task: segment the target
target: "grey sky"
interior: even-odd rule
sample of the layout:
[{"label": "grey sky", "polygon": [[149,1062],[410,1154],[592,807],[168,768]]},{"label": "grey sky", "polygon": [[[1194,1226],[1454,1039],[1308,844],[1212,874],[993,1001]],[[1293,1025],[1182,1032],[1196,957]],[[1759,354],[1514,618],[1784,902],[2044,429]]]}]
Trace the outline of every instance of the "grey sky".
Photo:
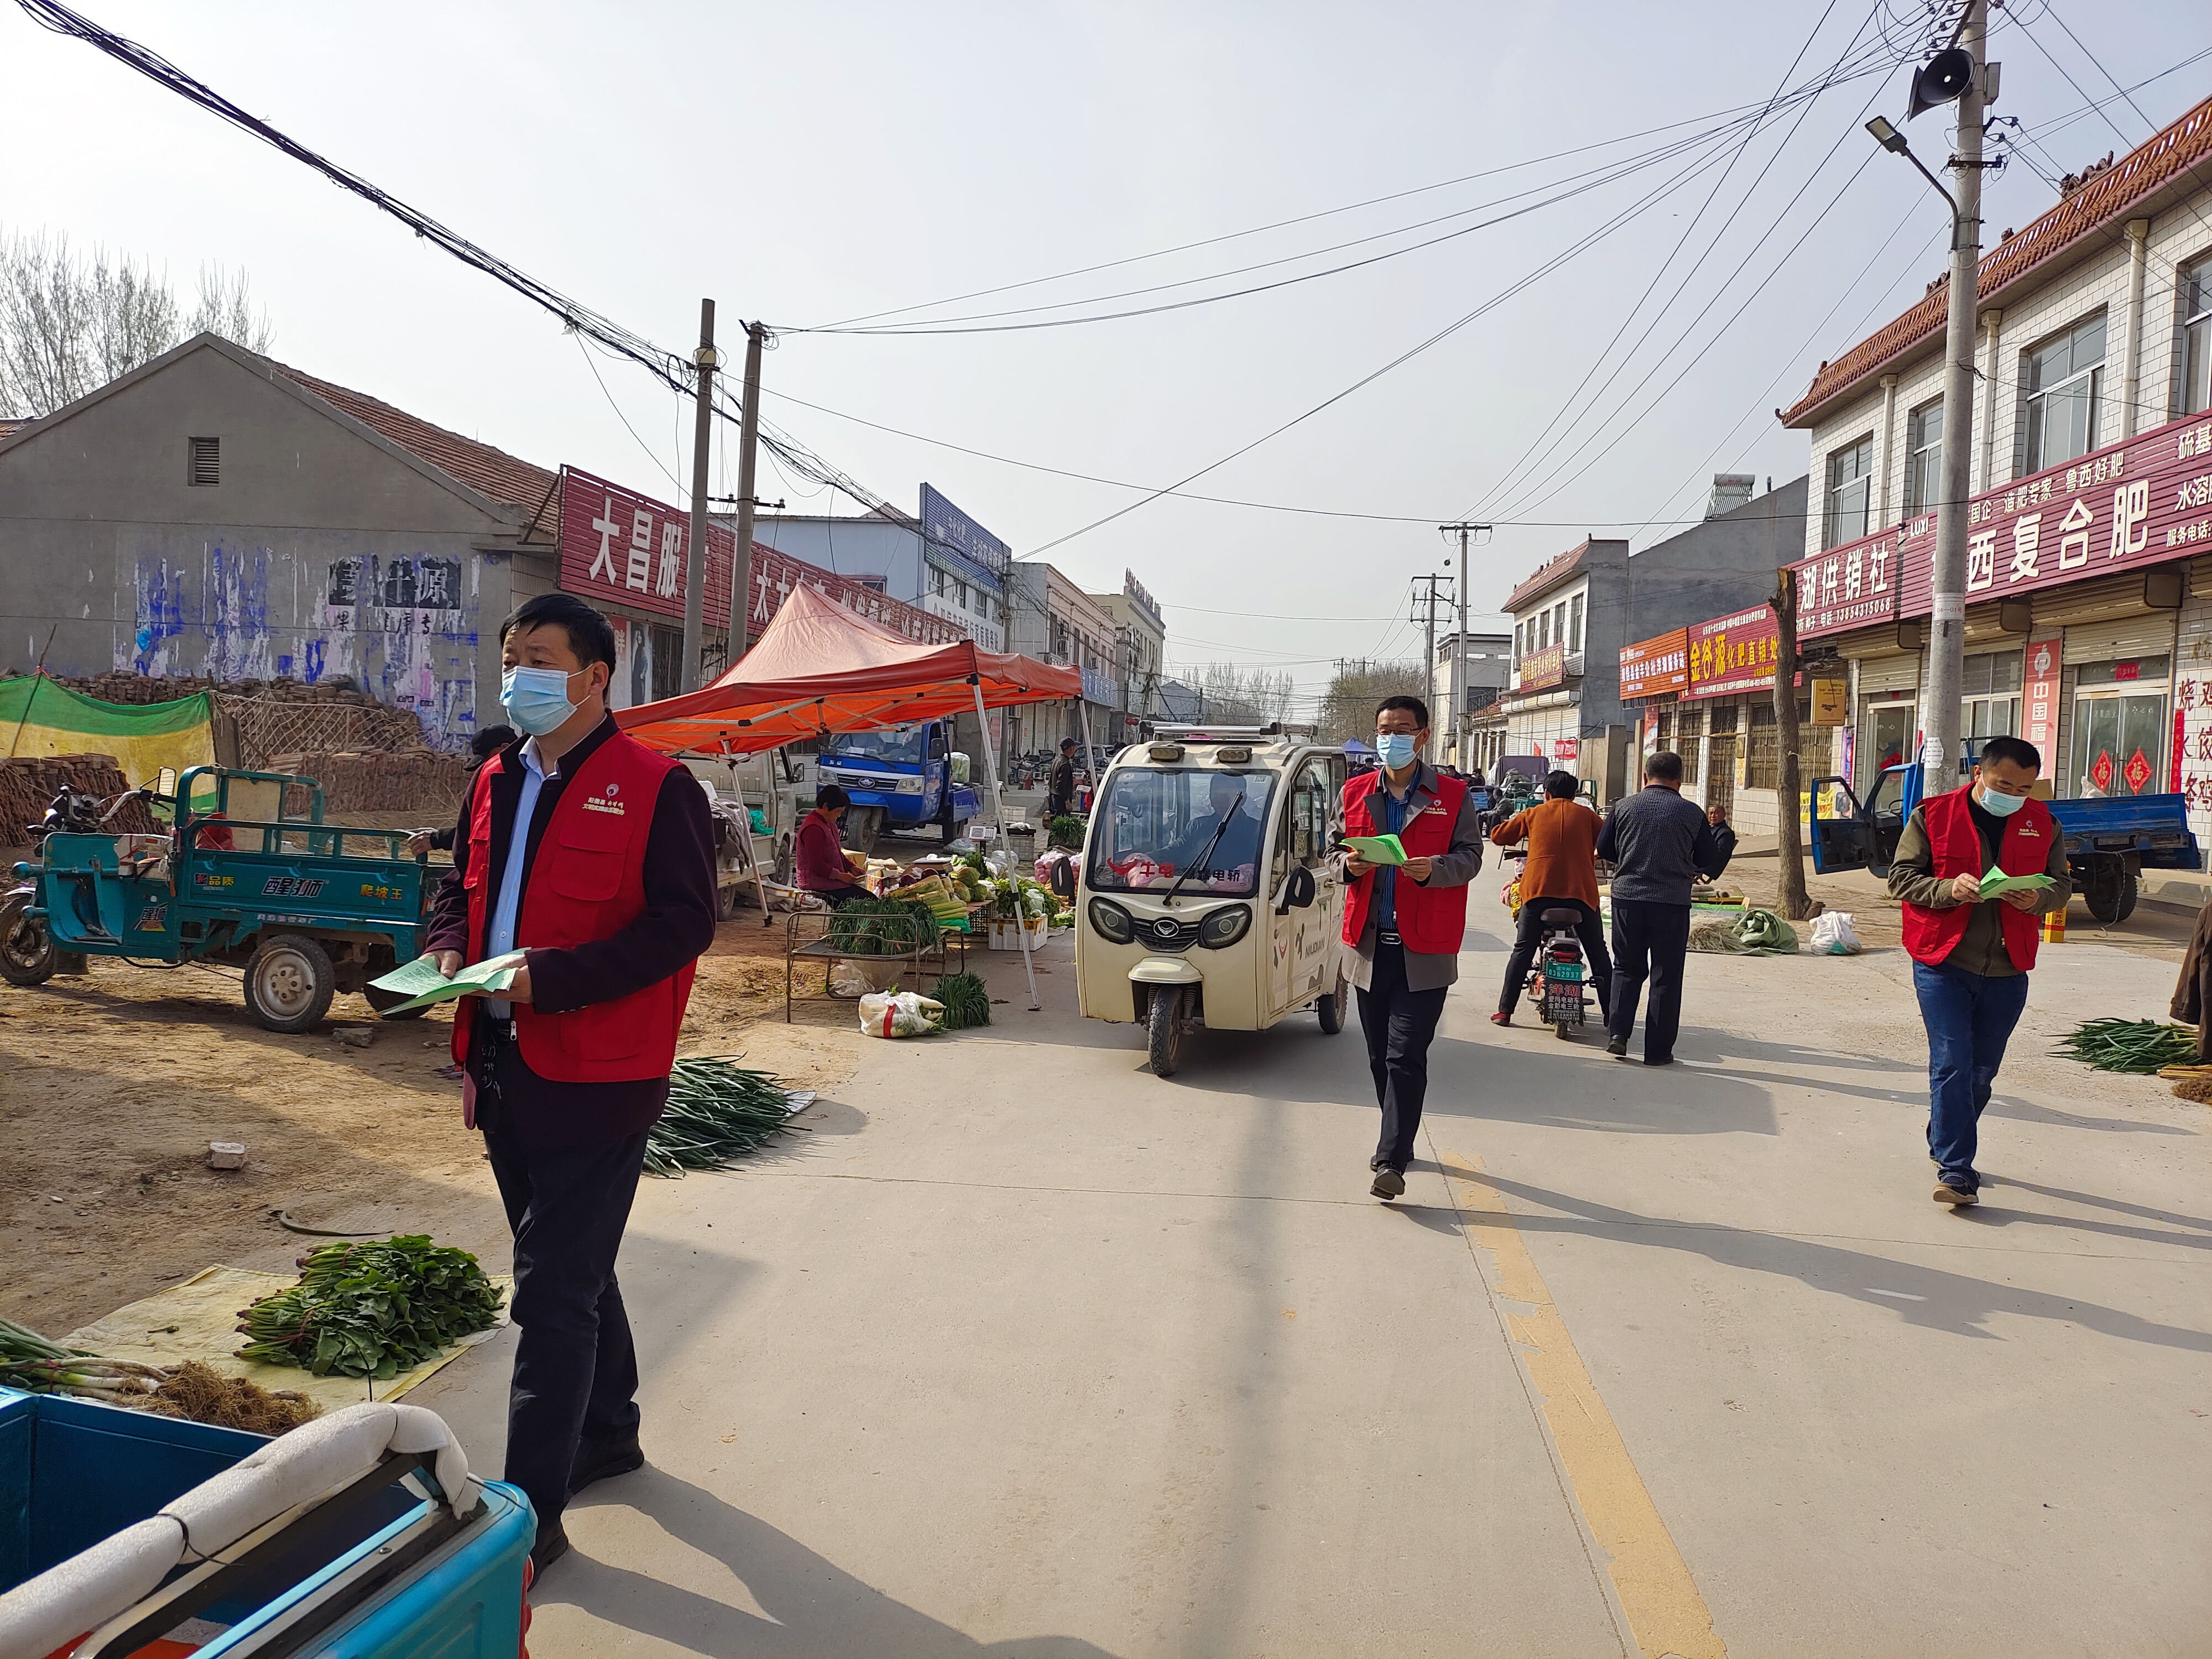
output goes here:
[{"label": "grey sky", "polygon": [[[1302,216],[1765,100],[1813,31],[1821,4],[1007,6],[295,7],[82,0],[87,13],[526,270],[672,348],[689,349],[703,292],[723,314],[797,326],[919,304]],[[185,289],[204,260],[246,267],[275,323],[278,356],[547,465],[568,461],[666,497],[689,461],[688,420],[640,370],[596,361],[641,449],[555,321],[317,176],[9,5],[0,10],[0,223],[149,257]],[[1624,229],[1424,355],[1192,487],[1215,495],[1417,518],[1401,525],[1160,500],[1047,555],[1089,587],[1116,588],[1127,565],[1170,606],[1172,659],[1281,664],[1316,690],[1332,657],[1402,653],[1407,577],[1443,566],[1437,520],[1507,503],[1494,485],[1560,407],[1719,176],[1709,170]],[[1117,480],[1165,485],[1344,389],[1550,259],[1674,171],[1662,167],[1499,226],[1350,273],[1220,304],[1084,327],[919,338],[790,334],[766,360],[769,390],[969,447]],[[1905,307],[1941,269],[1941,205],[1903,161],[1881,155],[1828,207],[1873,146],[1857,130],[1862,104],[1901,117],[1906,68],[1826,92],[1747,204],[1741,200],[1796,112],[1747,147],[1688,251],[1720,239],[1665,320],[1631,325],[1629,369],[1586,424],[1552,457],[1589,468],[1500,532],[1477,562],[1472,603],[1492,606],[1538,562],[1609,522],[1696,515],[1714,470],[1795,477],[1806,449],[1767,412],[1801,393],[1814,366]],[[925,477],[1024,554],[1135,500],[1130,493],[930,447],[769,396],[766,415],[881,495],[909,509]],[[1138,289],[1278,259],[1468,209],[1695,131],[1692,129],[944,311],[949,316]],[[2021,0],[2017,16],[2093,98],[2112,93],[2059,19],[2126,85],[2212,44],[2212,21],[2169,5]],[[1992,46],[2005,70],[1999,113],[2041,127],[2085,101],[2010,21]],[[1840,135],[1835,160],[1639,400],[1620,400],[1753,246]],[[2048,207],[2055,193],[2023,161],[1991,185],[1987,240]],[[2044,171],[2070,170],[2126,144],[2095,114],[2045,137]],[[1838,0],[1790,82],[1810,80],[1881,7]],[[2161,124],[2212,89],[2210,58],[2135,94]],[[1411,234],[1217,284],[1237,287],[1401,245]],[[1907,130],[1931,164],[1946,151],[1933,115]],[[1664,401],[1644,406],[1714,334],[1719,340]],[[2118,101],[2106,110],[2131,144],[2149,130]],[[820,508],[780,478],[764,467],[763,493]],[[1741,316],[1721,326],[1786,252],[1789,260]]]}]

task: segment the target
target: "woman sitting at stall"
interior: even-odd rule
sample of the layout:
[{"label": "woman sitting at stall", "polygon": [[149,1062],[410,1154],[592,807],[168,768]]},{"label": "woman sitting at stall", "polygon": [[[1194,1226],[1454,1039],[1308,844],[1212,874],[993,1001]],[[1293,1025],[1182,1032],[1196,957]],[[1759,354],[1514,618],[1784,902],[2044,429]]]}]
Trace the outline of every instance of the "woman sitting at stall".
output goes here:
[{"label": "woman sitting at stall", "polygon": [[793,844],[798,886],[834,906],[848,899],[866,894],[866,889],[858,878],[866,866],[865,855],[848,853],[842,847],[840,823],[850,803],[846,791],[833,783],[818,788],[815,807],[800,823]]}]

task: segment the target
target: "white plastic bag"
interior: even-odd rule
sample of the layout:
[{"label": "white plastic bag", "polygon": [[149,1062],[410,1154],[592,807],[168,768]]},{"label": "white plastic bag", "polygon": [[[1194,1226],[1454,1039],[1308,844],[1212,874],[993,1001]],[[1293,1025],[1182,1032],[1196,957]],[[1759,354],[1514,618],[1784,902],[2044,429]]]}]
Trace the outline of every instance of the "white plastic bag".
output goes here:
[{"label": "white plastic bag", "polygon": [[1854,955],[1863,951],[1863,945],[1854,927],[1854,918],[1851,913],[1827,910],[1814,919],[1811,950],[1814,954]]},{"label": "white plastic bag", "polygon": [[935,1034],[942,1029],[937,1017],[945,1012],[942,1002],[909,992],[864,994],[860,1000],[859,1017],[860,1030],[873,1037],[895,1038]]}]

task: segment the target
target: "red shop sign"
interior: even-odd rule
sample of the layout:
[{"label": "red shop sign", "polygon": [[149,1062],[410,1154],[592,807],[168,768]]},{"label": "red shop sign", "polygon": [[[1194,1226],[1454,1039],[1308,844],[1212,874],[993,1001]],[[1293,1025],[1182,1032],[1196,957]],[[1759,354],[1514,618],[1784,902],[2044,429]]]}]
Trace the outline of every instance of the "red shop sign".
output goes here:
[{"label": "red shop sign", "polygon": [[[2197,415],[1978,495],[1970,501],[1966,600],[1970,604],[2023,594],[2212,550],[2212,421]],[[1891,618],[1927,616],[1930,611],[1936,515],[1929,514],[1797,563],[1801,639],[1845,631]]]},{"label": "red shop sign", "polygon": [[1688,696],[1692,698],[1735,695],[1772,687],[1779,655],[1779,623],[1771,608],[1765,605],[1692,626],[1687,630]]}]

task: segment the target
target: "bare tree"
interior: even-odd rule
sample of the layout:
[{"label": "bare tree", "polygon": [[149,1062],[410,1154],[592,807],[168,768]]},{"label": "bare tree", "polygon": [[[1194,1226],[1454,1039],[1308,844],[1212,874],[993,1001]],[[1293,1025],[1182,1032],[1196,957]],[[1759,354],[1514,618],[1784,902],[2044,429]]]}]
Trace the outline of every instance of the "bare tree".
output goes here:
[{"label": "bare tree", "polygon": [[1422,662],[1415,661],[1352,662],[1341,665],[1322,698],[1318,720],[1319,734],[1325,742],[1338,743],[1354,737],[1364,742],[1373,740],[1376,708],[1387,696],[1408,694],[1425,700],[1430,686]]},{"label": "bare tree", "polygon": [[127,257],[115,261],[97,246],[88,261],[73,253],[65,236],[0,235],[0,413],[44,416],[171,349],[187,334],[210,330],[258,352],[266,352],[273,337],[265,311],[256,315],[245,274],[203,268],[198,305],[188,325],[166,278]]}]

